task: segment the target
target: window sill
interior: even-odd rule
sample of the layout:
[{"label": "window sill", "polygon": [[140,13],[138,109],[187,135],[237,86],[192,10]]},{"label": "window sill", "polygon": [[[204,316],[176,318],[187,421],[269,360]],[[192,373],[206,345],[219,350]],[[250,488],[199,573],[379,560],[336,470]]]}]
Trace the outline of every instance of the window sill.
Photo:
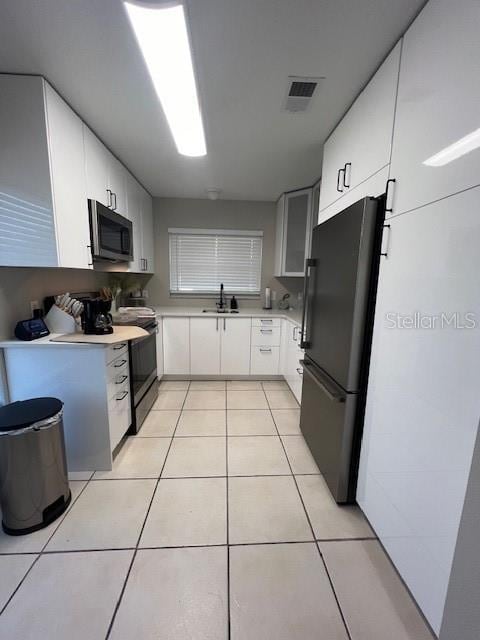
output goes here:
[{"label": "window sill", "polygon": [[[170,298],[187,299],[206,299],[219,300],[219,293],[182,293],[170,292],[169,295]],[[256,294],[228,293],[224,293],[224,297],[229,300],[234,296],[237,300],[248,299],[260,299],[261,296],[260,293]]]}]

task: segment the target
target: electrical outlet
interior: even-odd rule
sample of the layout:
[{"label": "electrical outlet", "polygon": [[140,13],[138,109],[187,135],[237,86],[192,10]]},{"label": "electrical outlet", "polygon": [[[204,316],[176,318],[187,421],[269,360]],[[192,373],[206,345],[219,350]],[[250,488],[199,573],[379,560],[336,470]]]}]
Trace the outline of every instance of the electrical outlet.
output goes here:
[{"label": "electrical outlet", "polygon": [[30,301],[30,308],[32,317],[34,315],[34,311],[38,309],[41,309],[41,305],[40,305],[39,301],[35,300],[34,301]]}]

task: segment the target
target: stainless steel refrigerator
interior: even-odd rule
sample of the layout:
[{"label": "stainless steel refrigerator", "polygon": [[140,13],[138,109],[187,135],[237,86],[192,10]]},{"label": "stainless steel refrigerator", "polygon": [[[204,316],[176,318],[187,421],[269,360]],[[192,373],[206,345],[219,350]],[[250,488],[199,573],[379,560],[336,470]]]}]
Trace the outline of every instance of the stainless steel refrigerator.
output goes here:
[{"label": "stainless steel refrigerator", "polygon": [[353,502],[355,498],[358,465],[364,414],[373,321],[384,215],[384,198],[363,198],[335,216],[314,228],[312,238],[311,258],[307,260],[302,333],[305,355],[302,365],[304,371],[300,422],[301,430],[334,498],[338,503]]}]

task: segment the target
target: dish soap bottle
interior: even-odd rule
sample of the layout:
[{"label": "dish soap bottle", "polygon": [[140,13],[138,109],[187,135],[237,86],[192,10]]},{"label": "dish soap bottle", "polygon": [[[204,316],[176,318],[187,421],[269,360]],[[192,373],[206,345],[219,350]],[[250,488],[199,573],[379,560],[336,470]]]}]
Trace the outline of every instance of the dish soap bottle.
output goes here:
[{"label": "dish soap bottle", "polygon": [[230,309],[233,310],[238,310],[238,303],[234,295],[233,295],[230,302]]}]

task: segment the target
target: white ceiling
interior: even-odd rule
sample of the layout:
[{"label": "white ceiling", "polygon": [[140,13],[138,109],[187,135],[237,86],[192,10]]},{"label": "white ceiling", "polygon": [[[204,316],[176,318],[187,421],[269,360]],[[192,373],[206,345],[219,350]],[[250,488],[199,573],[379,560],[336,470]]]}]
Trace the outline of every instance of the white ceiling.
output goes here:
[{"label": "white ceiling", "polygon": [[[43,74],[153,195],[177,197],[205,197],[205,188],[221,188],[223,198],[273,200],[282,192],[313,183],[320,176],[323,141],[414,17],[425,0],[187,0],[190,28],[209,154],[204,158],[189,158],[178,155],[120,0],[6,0],[0,7],[0,71]],[[288,75],[326,76],[308,113],[292,114],[282,111]]]}]

